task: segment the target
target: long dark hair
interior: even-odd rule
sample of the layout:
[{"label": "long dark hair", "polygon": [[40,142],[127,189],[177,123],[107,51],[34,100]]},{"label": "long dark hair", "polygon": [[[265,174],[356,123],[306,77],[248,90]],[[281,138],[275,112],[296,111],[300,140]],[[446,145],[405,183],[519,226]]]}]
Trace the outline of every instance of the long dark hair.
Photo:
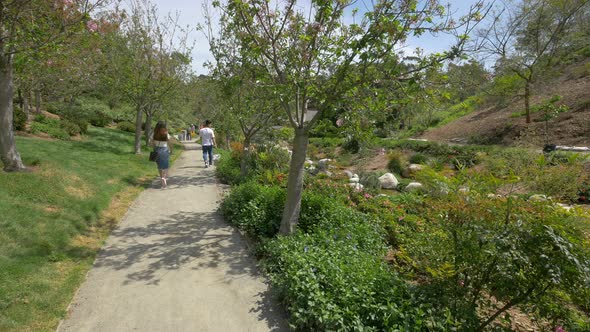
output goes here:
[{"label": "long dark hair", "polygon": [[162,121],[159,121],[156,125],[154,129],[154,134],[153,136],[155,141],[167,141],[168,139],[168,132],[166,126],[166,122]]}]

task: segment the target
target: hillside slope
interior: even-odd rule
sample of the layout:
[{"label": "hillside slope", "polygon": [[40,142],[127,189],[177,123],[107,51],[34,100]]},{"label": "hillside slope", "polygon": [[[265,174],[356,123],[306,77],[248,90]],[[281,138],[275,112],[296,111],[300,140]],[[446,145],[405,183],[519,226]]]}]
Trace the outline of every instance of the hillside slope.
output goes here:
[{"label": "hillside slope", "polygon": [[[445,142],[484,143],[510,145],[523,144],[541,146],[545,143],[544,131],[545,123],[542,121],[534,122],[543,116],[542,112],[532,114],[533,123],[526,124],[524,117],[513,118],[510,114],[524,110],[524,103],[522,98],[517,98],[508,107],[502,108],[493,105],[484,107],[447,125],[431,129],[422,134],[420,138]],[[553,119],[549,122],[549,143],[559,145],[590,146],[590,76],[586,70],[590,65],[590,58],[583,63],[569,68],[559,77],[535,86],[531,100],[531,105],[536,105],[556,95],[560,95],[563,97],[560,102],[568,106],[570,111],[559,114],[557,118]]]}]

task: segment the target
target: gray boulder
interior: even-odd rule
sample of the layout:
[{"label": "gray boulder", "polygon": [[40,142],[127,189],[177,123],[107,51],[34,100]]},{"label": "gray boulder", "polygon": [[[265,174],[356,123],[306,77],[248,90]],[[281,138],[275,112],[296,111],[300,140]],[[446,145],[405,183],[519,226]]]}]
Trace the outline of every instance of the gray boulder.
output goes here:
[{"label": "gray boulder", "polygon": [[546,195],[542,194],[535,194],[529,197],[530,202],[531,201],[542,202],[548,201],[549,199]]},{"label": "gray boulder", "polygon": [[380,183],[382,189],[396,189],[399,183],[399,182],[395,176],[391,173],[386,173],[380,177],[379,178]]},{"label": "gray boulder", "polygon": [[408,167],[408,172],[411,174],[416,173],[424,169],[424,166],[420,164],[410,164]]},{"label": "gray boulder", "polygon": [[411,192],[419,191],[423,189],[423,185],[421,183],[417,182],[410,182],[405,188],[406,191]]},{"label": "gray boulder", "polygon": [[320,170],[324,170],[328,169],[328,163],[332,160],[330,159],[325,158],[318,161],[318,166]]}]

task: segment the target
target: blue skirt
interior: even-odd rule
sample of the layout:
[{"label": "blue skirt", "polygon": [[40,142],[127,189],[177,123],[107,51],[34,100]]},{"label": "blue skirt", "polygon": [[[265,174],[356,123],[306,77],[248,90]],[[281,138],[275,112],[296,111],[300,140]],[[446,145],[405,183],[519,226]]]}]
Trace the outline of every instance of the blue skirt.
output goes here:
[{"label": "blue skirt", "polygon": [[167,147],[156,147],[155,151],[157,152],[157,157],[156,161],[158,169],[160,170],[169,168],[169,159],[170,155],[169,150]]}]

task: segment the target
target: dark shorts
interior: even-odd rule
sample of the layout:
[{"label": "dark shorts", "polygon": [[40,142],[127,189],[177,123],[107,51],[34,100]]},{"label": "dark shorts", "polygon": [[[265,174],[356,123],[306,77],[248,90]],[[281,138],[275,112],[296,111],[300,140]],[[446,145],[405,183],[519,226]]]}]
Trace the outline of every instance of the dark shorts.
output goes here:
[{"label": "dark shorts", "polygon": [[155,151],[157,152],[157,157],[156,161],[158,169],[168,169],[169,167],[169,159],[170,155],[169,150],[167,147],[156,147]]}]

